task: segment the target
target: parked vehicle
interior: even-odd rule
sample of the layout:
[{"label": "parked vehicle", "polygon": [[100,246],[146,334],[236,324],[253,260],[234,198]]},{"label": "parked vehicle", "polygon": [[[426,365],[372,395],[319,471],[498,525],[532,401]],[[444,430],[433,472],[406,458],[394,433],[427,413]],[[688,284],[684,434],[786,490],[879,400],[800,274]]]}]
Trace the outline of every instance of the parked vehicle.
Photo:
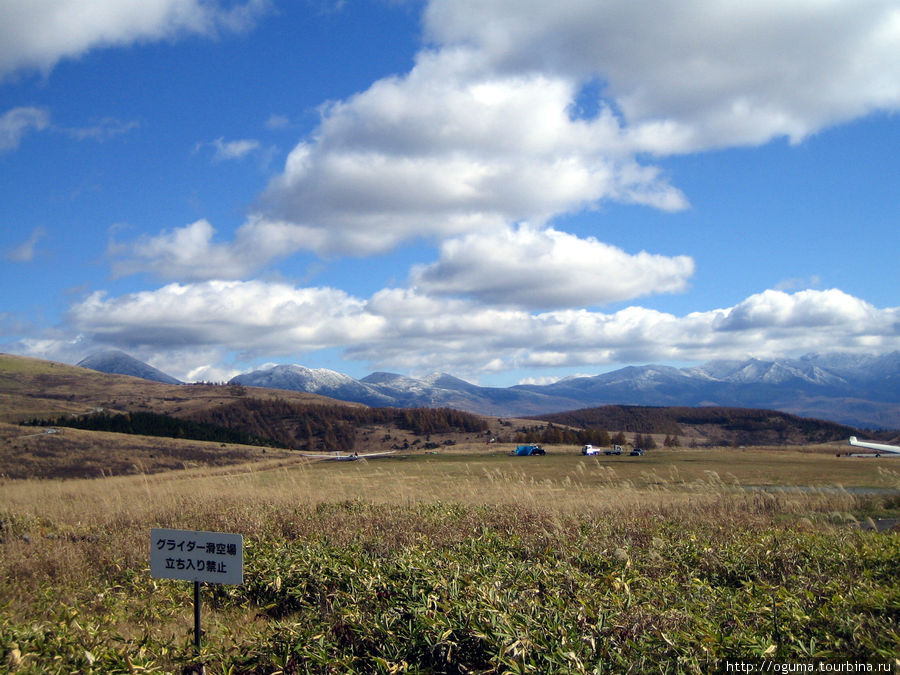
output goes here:
[{"label": "parked vehicle", "polygon": [[614,445],[613,447],[604,451],[604,455],[621,455],[623,451],[622,452],[622,447],[618,445]]},{"label": "parked vehicle", "polygon": [[519,445],[511,454],[514,456],[524,456],[545,455],[546,451],[539,445],[535,444],[528,444],[526,445]]},{"label": "parked vehicle", "polygon": [[590,456],[591,455],[597,455],[600,453],[600,449],[593,446],[589,444],[582,446],[581,454]]},{"label": "parked vehicle", "polygon": [[631,457],[632,456],[642,456],[645,454],[643,449],[639,448],[635,448],[629,453]]}]

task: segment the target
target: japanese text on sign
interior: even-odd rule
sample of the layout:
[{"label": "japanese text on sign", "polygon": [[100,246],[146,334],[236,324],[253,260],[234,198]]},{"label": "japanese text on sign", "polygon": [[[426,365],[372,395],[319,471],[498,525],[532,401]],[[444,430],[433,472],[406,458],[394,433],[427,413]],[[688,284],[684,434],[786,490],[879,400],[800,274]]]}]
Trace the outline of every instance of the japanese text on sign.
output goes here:
[{"label": "japanese text on sign", "polygon": [[223,584],[241,584],[243,580],[243,554],[242,535],[237,534],[151,528],[150,548],[151,576],[155,577]]}]

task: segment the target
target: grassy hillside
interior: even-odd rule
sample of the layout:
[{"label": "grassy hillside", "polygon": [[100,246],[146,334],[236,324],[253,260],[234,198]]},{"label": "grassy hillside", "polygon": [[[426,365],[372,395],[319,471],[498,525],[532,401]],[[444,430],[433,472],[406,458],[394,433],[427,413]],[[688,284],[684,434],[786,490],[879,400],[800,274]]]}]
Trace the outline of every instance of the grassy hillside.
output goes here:
[{"label": "grassy hillside", "polygon": [[200,466],[218,467],[258,460],[291,457],[290,451],[244,445],[215,443],[168,438],[160,438],[66,428],[55,428],[53,433],[47,433],[48,429],[29,427],[0,423],[0,479],[49,478],[83,478],[103,476],[153,473]]},{"label": "grassy hillside", "polygon": [[355,406],[359,404],[346,403],[307,393],[236,387],[225,385],[167,385],[128,376],[102,373],[88,369],[26,357],[0,354],[0,421],[17,422],[32,418],[87,413],[99,408],[114,412],[143,411],[184,416],[238,400],[251,392],[254,397],[264,399],[279,399],[294,403],[321,403]]}]

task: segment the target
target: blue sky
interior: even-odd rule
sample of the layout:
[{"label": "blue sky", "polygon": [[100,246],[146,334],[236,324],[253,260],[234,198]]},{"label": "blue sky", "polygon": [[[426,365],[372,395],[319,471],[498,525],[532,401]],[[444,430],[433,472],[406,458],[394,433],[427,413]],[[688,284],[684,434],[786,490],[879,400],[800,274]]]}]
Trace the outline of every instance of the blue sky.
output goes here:
[{"label": "blue sky", "polygon": [[900,198],[900,7],[889,1],[725,3],[708,0],[669,0],[659,3],[501,0],[355,1],[48,0],[30,3],[0,1],[0,350],[73,363],[99,348],[120,348],[182,379],[221,379],[264,364],[293,362],[362,376],[376,369],[415,375],[440,370],[483,384],[504,386],[641,363],[673,363],[839,351],[882,353],[900,349]]}]

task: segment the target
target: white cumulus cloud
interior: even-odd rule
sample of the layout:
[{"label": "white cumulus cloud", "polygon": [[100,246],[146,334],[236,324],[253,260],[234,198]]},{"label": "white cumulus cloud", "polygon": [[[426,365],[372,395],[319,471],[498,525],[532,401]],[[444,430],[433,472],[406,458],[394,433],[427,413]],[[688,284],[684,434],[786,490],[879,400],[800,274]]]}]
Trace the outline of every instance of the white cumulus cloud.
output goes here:
[{"label": "white cumulus cloud", "polygon": [[418,237],[438,239],[497,228],[519,221],[544,222],[562,213],[592,207],[606,200],[645,204],[668,210],[682,209],[688,204],[681,192],[669,185],[659,169],[642,165],[624,148],[617,120],[609,111],[593,120],[573,119],[568,112],[577,92],[574,81],[549,74],[533,73],[511,77],[482,73],[467,55],[447,51],[422,53],[409,75],[381,80],[353,98],[326,106],[316,135],[293,148],[282,173],[265,192],[263,217],[273,217],[308,234],[309,246],[322,253],[373,254],[388,250],[401,242]]},{"label": "white cumulus cloud", "polygon": [[100,341],[128,346],[156,346],[168,349],[218,346],[254,352],[258,350],[282,354],[331,346],[342,340],[362,341],[379,329],[382,319],[364,313],[362,302],[339,290],[328,288],[295,288],[289,285],[254,281],[209,281],[195,284],[170,284],[159,289],[109,298],[102,292],[94,293],[71,309],[69,317],[74,326]]},{"label": "white cumulus cloud", "polygon": [[693,260],[687,256],[669,257],[642,252],[632,255],[592,237],[584,239],[551,228],[543,229],[522,226],[448,240],[442,243],[440,261],[413,269],[411,282],[429,294],[467,296],[489,304],[513,305],[530,309],[599,305],[656,293],[684,291],[694,270]]},{"label": "white cumulus cloud", "polygon": [[207,220],[202,219],[181,227],[165,230],[154,236],[144,235],[128,243],[113,241],[108,248],[114,276],[121,277],[147,272],[165,280],[226,280],[247,278],[275,259],[288,255],[302,247],[305,234],[294,227],[274,221],[251,219],[239,230],[236,239],[226,242],[215,242],[216,229]]},{"label": "white cumulus cloud", "polygon": [[800,0],[762,0],[750,3],[724,3],[717,0],[662,0],[658,2],[563,0],[551,4],[534,0],[499,0],[488,3],[471,0],[431,0],[426,11],[427,33],[435,43],[473,50],[486,70],[509,73],[550,72],[582,82],[597,78],[605,85],[601,95],[622,112],[628,138],[635,148],[661,154],[766,142],[773,137],[787,136],[796,141],[820,129],[878,110],[896,110],[900,104],[900,7],[892,0],[841,0],[829,3]]},{"label": "white cumulus cloud", "polygon": [[807,290],[791,294],[776,290],[770,290],[752,296],[732,308],[718,325],[719,330],[745,330],[757,328],[816,328],[846,324],[850,331],[867,324],[871,328],[878,326],[880,313],[873,305],[835,289],[823,291]]},{"label": "white cumulus cloud", "polygon": [[249,256],[242,257],[235,255],[232,246],[213,242],[215,230],[209,222],[201,219],[185,226],[161,233],[153,237],[144,236],[129,244],[111,243],[108,253],[114,258],[113,272],[116,277],[147,271],[164,278],[185,278],[200,279],[221,278],[228,279],[242,276],[253,270],[253,262]]},{"label": "white cumulus cloud", "polygon": [[33,68],[48,71],[62,58],[77,58],[91,49],[167,39],[187,34],[213,35],[248,29],[268,6],[268,0],[249,0],[242,4],[225,3],[218,0],[55,0],[1,0],[0,5],[0,79],[16,71]]}]

